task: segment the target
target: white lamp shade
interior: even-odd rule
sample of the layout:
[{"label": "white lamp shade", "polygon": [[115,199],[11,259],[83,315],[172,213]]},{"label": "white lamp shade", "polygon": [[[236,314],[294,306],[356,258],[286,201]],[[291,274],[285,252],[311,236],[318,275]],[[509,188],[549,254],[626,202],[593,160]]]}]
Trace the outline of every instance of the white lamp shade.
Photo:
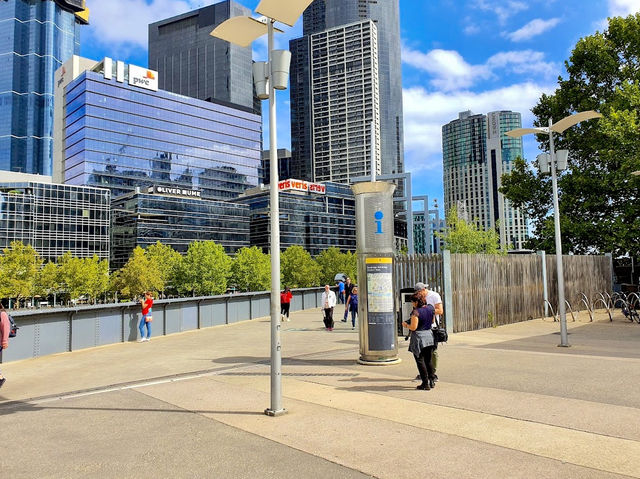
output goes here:
[{"label": "white lamp shade", "polygon": [[305,9],[311,4],[312,0],[261,0],[256,8],[256,12],[275,20],[287,24],[285,25],[293,26],[302,14]]},{"label": "white lamp shade", "polygon": [[555,154],[556,154],[556,166],[558,171],[563,171],[567,169],[568,155],[568,150],[557,150]]},{"label": "white lamp shade", "polygon": [[547,153],[542,153],[544,154],[537,155],[536,159],[537,159],[540,171],[543,174],[549,174],[550,172],[550,155]]},{"label": "white lamp shade", "polygon": [[254,62],[252,66],[254,83],[255,88],[257,97],[262,100],[269,98],[268,77],[267,62]]},{"label": "white lamp shade", "polygon": [[273,50],[271,64],[273,87],[279,90],[283,90],[287,88],[291,56],[291,52],[287,50]]}]

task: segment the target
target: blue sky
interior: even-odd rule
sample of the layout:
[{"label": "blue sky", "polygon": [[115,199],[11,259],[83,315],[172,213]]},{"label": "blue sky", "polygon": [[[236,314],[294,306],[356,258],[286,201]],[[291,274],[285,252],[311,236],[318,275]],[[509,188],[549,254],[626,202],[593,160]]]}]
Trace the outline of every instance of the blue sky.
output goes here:
[{"label": "blue sky", "polygon": [[[469,110],[479,114],[502,109],[522,112],[524,127],[533,123],[531,110],[542,93],[553,93],[558,76],[565,76],[564,63],[578,39],[606,28],[606,17],[640,12],[640,0],[400,0],[400,14],[402,45],[405,147],[405,169],[412,172],[414,194],[428,195],[442,202],[441,126],[457,117],[459,111]],[[152,22],[217,2],[198,0],[87,0],[91,13],[91,24],[83,29],[81,55],[96,60],[105,56],[142,66],[147,66],[147,25]],[[287,91],[278,93],[278,147],[290,148],[288,95]],[[277,37],[277,48],[287,48],[289,39],[301,36],[302,28],[300,22]],[[528,160],[534,159],[538,151],[534,137],[525,137],[525,155]],[[254,60],[266,60],[266,38],[254,43]],[[241,0],[242,4],[253,10],[259,0]],[[265,147],[268,147],[268,132],[265,121]]]}]

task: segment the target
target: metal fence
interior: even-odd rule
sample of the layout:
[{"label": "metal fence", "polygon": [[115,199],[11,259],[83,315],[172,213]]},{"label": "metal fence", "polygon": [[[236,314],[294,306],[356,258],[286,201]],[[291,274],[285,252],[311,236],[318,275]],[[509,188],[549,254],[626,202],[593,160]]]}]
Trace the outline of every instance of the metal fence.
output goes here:
[{"label": "metal fence", "polygon": [[[72,308],[57,308],[10,312],[19,327],[17,336],[11,339],[10,347],[0,353],[0,362],[5,362],[76,350],[120,342],[137,340],[140,315],[140,303],[131,302],[126,303],[84,306]],[[165,335],[252,319],[268,317],[270,313],[270,292],[256,292],[214,296],[153,301],[153,335]],[[291,312],[319,307],[323,288],[310,288],[293,290]]]}]

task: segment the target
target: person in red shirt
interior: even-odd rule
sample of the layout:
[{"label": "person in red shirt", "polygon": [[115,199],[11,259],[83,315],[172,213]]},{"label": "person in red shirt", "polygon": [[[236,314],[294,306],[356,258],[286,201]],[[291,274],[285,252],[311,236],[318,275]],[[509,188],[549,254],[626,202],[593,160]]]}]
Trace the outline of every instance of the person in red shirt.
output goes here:
[{"label": "person in red shirt", "polygon": [[[2,350],[8,348],[8,342],[10,330],[10,324],[8,315],[4,308],[0,302],[0,358]],[[0,371],[0,389],[6,381],[6,379]]]},{"label": "person in red shirt", "polygon": [[284,321],[290,321],[289,317],[291,298],[292,300],[292,294],[289,287],[285,287],[284,291],[280,293],[281,311],[281,319]]},{"label": "person in red shirt", "polygon": [[[152,310],[153,300],[151,292],[148,291],[144,293],[144,297],[140,301],[142,312],[142,316],[140,320],[139,327],[141,337],[138,342],[150,341],[151,331],[152,314]],[[145,336],[145,330],[144,332],[145,325],[147,330],[146,337]]]}]

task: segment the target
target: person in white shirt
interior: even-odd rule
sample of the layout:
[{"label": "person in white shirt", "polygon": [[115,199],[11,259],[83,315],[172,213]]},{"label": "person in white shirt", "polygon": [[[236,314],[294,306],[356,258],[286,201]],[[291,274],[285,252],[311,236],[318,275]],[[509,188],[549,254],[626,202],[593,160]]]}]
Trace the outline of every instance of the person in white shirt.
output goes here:
[{"label": "person in white shirt", "polygon": [[333,315],[333,311],[336,304],[336,296],[334,292],[330,289],[329,285],[325,285],[325,290],[322,294],[321,301],[321,306],[323,310],[324,316],[324,320],[325,327],[327,331],[332,331],[334,326]]},{"label": "person in white shirt", "polygon": [[[440,327],[440,315],[443,315],[443,305],[441,297],[436,291],[429,290],[427,284],[421,282],[417,282],[414,288],[414,291],[424,296],[425,301],[427,305],[433,305],[435,312],[435,319],[434,323],[435,327]],[[437,367],[438,360],[437,343],[436,341],[432,354],[431,363],[432,363],[435,381],[438,381],[438,376],[435,374]]]}]

